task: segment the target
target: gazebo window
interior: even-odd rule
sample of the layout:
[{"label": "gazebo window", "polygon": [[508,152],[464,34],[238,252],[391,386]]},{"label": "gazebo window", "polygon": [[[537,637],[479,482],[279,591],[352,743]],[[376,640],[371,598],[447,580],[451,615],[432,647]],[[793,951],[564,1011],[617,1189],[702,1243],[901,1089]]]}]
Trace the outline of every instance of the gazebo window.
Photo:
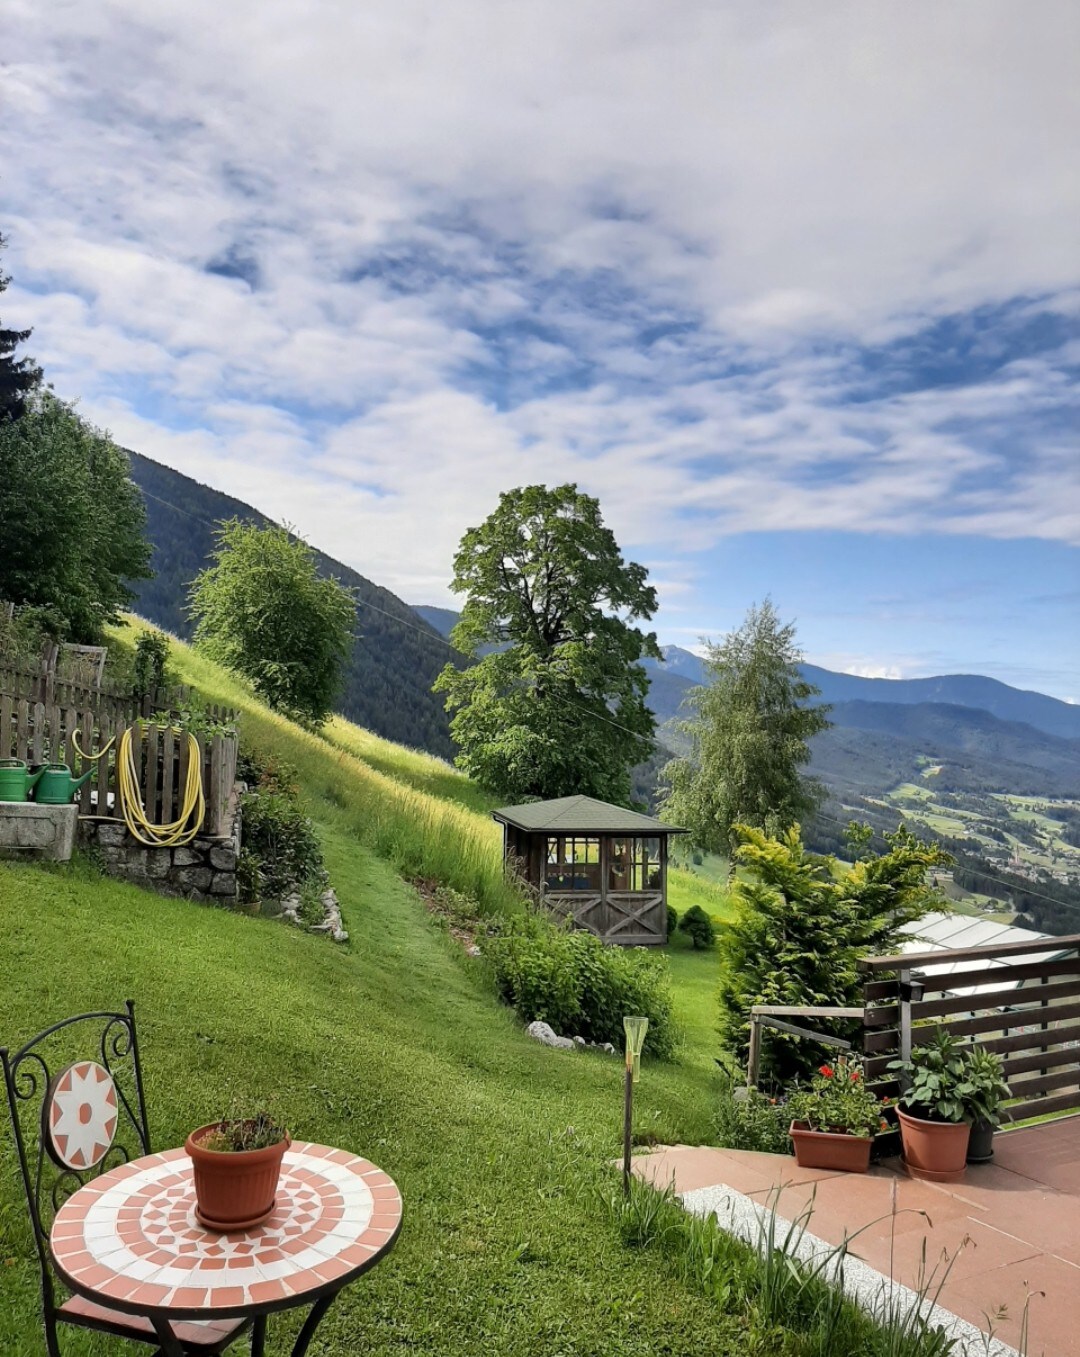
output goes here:
[{"label": "gazebo window", "polygon": [[560,836],[547,838],[547,846],[545,880],[548,889],[556,891],[599,891],[601,883],[600,842],[599,837],[569,837]]},{"label": "gazebo window", "polygon": [[619,837],[610,839],[609,852],[609,890],[637,892],[662,889],[662,875],[660,855],[660,839],[656,837]]}]

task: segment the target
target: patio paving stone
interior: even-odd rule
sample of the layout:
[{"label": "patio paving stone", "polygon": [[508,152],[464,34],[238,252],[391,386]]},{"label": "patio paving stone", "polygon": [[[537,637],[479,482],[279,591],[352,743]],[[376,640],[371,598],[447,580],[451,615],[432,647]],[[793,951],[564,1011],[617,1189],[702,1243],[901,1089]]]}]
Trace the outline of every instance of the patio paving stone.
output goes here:
[{"label": "patio paving stone", "polygon": [[[814,1203],[808,1232],[834,1245],[849,1237],[851,1252],[875,1269],[911,1287],[918,1287],[924,1244],[928,1271],[945,1254],[953,1261],[937,1303],[985,1331],[1002,1305],[1008,1315],[993,1322],[994,1335],[1016,1345],[1024,1303],[1032,1292],[1046,1292],[1030,1301],[1029,1357],[1080,1357],[1080,1115],[997,1135],[993,1163],[969,1166],[963,1180],[952,1185],[909,1179],[897,1160],[877,1165],[867,1174],[841,1174],[799,1168],[792,1157],[698,1147],[667,1147],[635,1159],[635,1172],[661,1186],[673,1181],[678,1194],[721,1185],[766,1206],[779,1188],[778,1214],[790,1221]],[[890,1218],[894,1198],[900,1215]]]}]

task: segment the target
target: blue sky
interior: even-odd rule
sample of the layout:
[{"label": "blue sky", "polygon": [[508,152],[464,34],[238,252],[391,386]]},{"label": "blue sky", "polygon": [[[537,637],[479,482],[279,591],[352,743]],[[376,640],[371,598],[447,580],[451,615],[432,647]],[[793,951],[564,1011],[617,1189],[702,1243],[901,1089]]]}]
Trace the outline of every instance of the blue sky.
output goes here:
[{"label": "blue sky", "polygon": [[419,0],[263,0],[257,3],[8,0],[0,48],[8,137],[0,227],[9,237],[4,321],[35,326],[32,348],[59,392],[126,444],[255,504],[409,601],[445,604],[455,543],[514,484],[574,480],[597,496],[627,555],[647,563],[660,590],[659,637],[682,645],[725,631],[767,594],[796,623],[808,658],[836,669],[901,676],[973,671],[1080,701],[1080,485],[1076,384],[1080,358],[1080,95],[1074,69],[1080,10],[1071,0],[963,0],[944,6],[612,0],[423,3]]}]

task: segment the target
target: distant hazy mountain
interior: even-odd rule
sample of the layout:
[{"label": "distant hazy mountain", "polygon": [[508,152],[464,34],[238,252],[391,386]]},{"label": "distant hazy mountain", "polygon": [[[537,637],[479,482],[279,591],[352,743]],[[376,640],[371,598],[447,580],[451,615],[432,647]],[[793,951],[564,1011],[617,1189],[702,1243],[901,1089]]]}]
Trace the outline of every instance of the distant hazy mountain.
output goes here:
[{"label": "distant hazy mountain", "polygon": [[834,727],[813,739],[812,770],[830,785],[855,790],[885,790],[907,781],[919,782],[929,761],[940,765],[933,782],[938,791],[1005,792],[1016,795],[1080,796],[1080,740],[1064,740],[1023,723],[1003,721],[985,710],[939,703],[899,704],[857,701],[837,703],[829,714]]},{"label": "distant hazy mountain", "polygon": [[[837,790],[873,794],[919,778],[929,759],[942,764],[935,786],[943,790],[1061,796],[1080,796],[1080,710],[1050,697],[1017,689],[981,676],[951,676],[912,680],[869,680],[805,664],[805,677],[821,690],[821,700],[832,704],[832,728],[813,740],[812,771]],[[677,716],[688,691],[706,680],[704,661],[683,647],[667,646],[662,661],[642,661],[650,677],[649,703],[660,725],[659,738],[669,745],[678,745],[678,736],[667,723]],[[447,636],[459,615],[449,608],[420,607],[415,611]]]},{"label": "distant hazy mountain", "polygon": [[[315,551],[320,571],[354,588],[359,601],[354,648],[349,662],[339,708],[345,715],[386,738],[452,758],[454,750],[443,704],[431,691],[431,685],[451,654],[438,633],[419,620],[411,607],[345,565]],[[205,565],[213,544],[213,524],[230,516],[262,524],[269,522],[258,510],[136,453],[131,453],[131,475],[144,493],[156,577],[133,585],[137,596],[133,608],[159,625],[187,639],[192,629],[185,611],[188,584]]]},{"label": "distant hazy mountain", "polygon": [[[836,672],[806,663],[802,668],[806,679],[821,690],[821,700],[833,704],[852,702],[878,703],[895,705],[946,704],[986,711],[1004,721],[1024,723],[1046,733],[1067,739],[1080,739],[1080,707],[1037,692],[1016,689],[996,680],[976,675],[953,675],[905,680],[874,679]],[[647,668],[699,685],[704,681],[705,669],[703,661],[691,652],[675,645],[664,648],[665,662],[645,661]],[[665,705],[663,720],[675,713]]]}]

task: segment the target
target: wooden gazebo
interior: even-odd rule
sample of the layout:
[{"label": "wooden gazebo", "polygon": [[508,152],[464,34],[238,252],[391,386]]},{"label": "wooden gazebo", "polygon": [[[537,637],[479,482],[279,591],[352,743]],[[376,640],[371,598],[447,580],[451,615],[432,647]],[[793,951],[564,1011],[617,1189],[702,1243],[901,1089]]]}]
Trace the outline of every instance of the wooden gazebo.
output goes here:
[{"label": "wooden gazebo", "polygon": [[620,945],[659,946],[667,942],[667,872],[669,836],[686,832],[656,819],[582,795],[497,809],[492,817],[503,826],[504,856],[555,912],[571,917],[575,925],[597,934],[604,942]]}]

